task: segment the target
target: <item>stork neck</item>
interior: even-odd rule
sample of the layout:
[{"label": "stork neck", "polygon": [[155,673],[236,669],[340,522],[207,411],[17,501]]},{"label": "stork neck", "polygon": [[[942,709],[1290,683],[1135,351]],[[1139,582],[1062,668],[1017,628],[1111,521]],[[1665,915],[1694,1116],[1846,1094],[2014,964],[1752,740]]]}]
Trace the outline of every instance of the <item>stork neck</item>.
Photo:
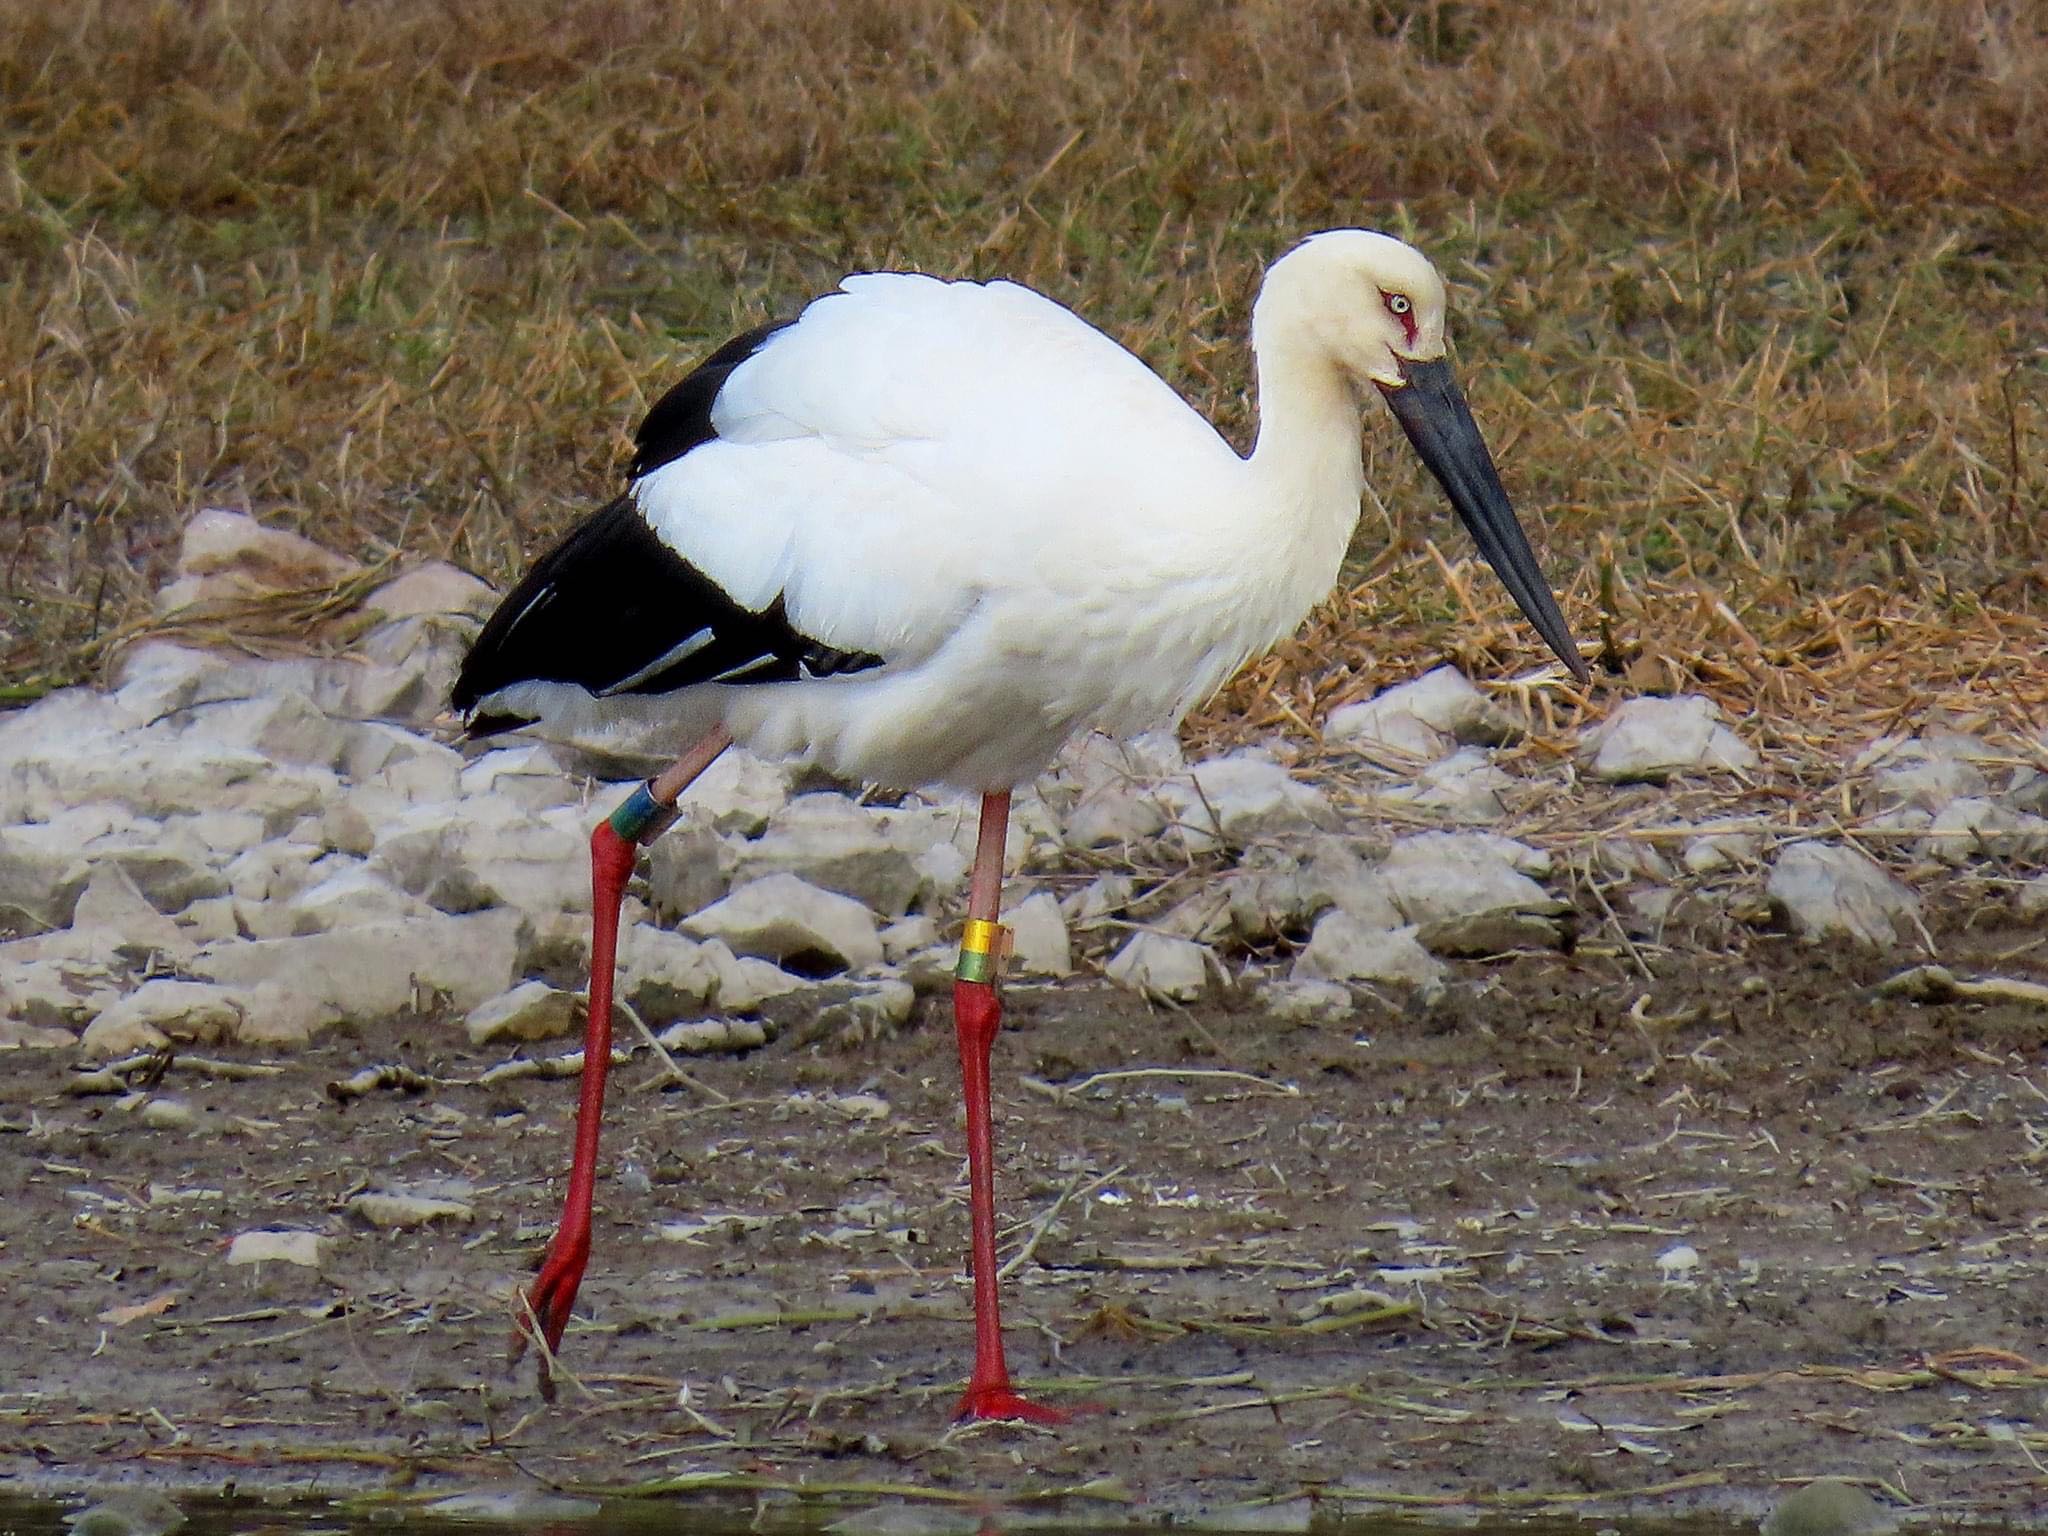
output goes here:
[{"label": "stork neck", "polygon": [[1255,324],[1254,343],[1261,422],[1249,466],[1269,507],[1281,515],[1281,526],[1296,529],[1314,545],[1328,576],[1333,578],[1357,523],[1364,486],[1359,405],[1351,387],[1326,350],[1298,345],[1289,334],[1267,335]]}]

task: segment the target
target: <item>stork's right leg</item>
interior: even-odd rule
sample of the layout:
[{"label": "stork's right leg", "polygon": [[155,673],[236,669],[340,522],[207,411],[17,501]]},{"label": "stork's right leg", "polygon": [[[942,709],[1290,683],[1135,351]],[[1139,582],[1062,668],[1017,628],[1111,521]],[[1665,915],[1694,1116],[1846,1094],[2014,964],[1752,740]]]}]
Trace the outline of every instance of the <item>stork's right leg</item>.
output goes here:
[{"label": "stork's right leg", "polygon": [[[623,898],[639,847],[651,842],[674,821],[677,797],[732,743],[729,733],[720,725],[662,774],[640,787],[594,830],[591,840],[593,922],[584,1059],[571,1172],[563,1216],[534,1282],[523,1295],[512,1348],[515,1362],[533,1336],[544,1342],[548,1361],[558,1349],[588,1260],[597,1155],[612,1037],[611,1014],[617,939]],[[543,1395],[552,1397],[553,1385],[544,1360],[540,1384]]]},{"label": "stork's right leg", "polygon": [[957,1039],[963,1077],[970,1178],[971,1254],[976,1333],[975,1363],[970,1382],[955,1411],[960,1419],[1015,1420],[1054,1425],[1068,1422],[1069,1413],[1025,1399],[1011,1385],[1002,1338],[995,1230],[990,1059],[1001,1016],[997,979],[1008,933],[999,925],[1002,864],[1011,796],[1005,792],[984,795],[967,917],[954,989]]}]

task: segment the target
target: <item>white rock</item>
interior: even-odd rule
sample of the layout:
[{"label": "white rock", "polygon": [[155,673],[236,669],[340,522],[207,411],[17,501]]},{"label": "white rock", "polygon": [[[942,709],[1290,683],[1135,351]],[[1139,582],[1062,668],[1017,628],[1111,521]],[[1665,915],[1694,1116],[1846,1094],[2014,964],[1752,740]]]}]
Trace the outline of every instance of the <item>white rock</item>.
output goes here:
[{"label": "white rock", "polygon": [[148,1129],[172,1131],[191,1131],[198,1122],[198,1114],[189,1103],[179,1098],[152,1096],[139,1108],[138,1119]]},{"label": "white rock", "polygon": [[225,941],[205,946],[187,963],[191,973],[236,988],[275,982],[315,1004],[327,1004],[348,1019],[385,1018],[411,1006],[419,992],[445,992],[453,1006],[465,1012],[512,986],[522,920],[516,912],[497,910],[458,916],[439,914],[404,922],[377,922],[321,934],[246,941]]},{"label": "white rock", "polygon": [[1045,778],[1046,794],[1057,811],[1064,845],[1074,848],[1126,846],[1149,840],[1165,828],[1169,812],[1156,793],[1161,780],[1185,767],[1177,742],[1170,735],[1156,734],[1128,743],[1092,733],[1064,749],[1053,772]]},{"label": "white rock", "polygon": [[1285,767],[1263,753],[1249,749],[1197,764],[1184,776],[1164,781],[1157,794],[1171,816],[1174,830],[1191,850],[1207,849],[1225,841],[1240,844],[1278,834],[1336,827],[1339,819],[1323,792],[1292,778]]},{"label": "white rock", "polygon": [[1388,689],[1373,699],[1333,710],[1324,724],[1324,743],[1363,752],[1390,750],[1404,756],[1435,760],[1456,746],[1500,745],[1512,739],[1516,731],[1506,716],[1456,669],[1446,666],[1435,669],[1416,680]]},{"label": "white rock", "polygon": [[1108,978],[1151,999],[1174,1002],[1192,1002],[1203,996],[1211,986],[1213,957],[1203,945],[1184,939],[1149,932],[1136,934],[1106,966]]},{"label": "white rock", "polygon": [[686,820],[708,826],[722,834],[757,837],[790,799],[791,769],[786,763],[760,758],[740,747],[727,748],[690,786],[680,803]]},{"label": "white rock", "polygon": [[276,592],[329,588],[360,572],[363,567],[297,534],[265,527],[247,515],[219,509],[205,509],[186,523],[174,580],[158,592],[158,611],[169,613],[198,602],[231,602]]},{"label": "white rock", "polygon": [[30,1022],[12,1008],[6,977],[0,974],[0,1050],[29,1049],[69,1049],[77,1045],[77,1036],[67,1029]]},{"label": "white rock", "polygon": [[114,702],[137,724],[166,727],[175,735],[202,725],[212,706],[289,694],[302,695],[324,713],[345,720],[356,718],[347,708],[347,680],[360,666],[347,658],[255,658],[239,652],[216,651],[159,640],[147,640],[124,650],[116,665]]},{"label": "white rock", "polygon": [[2048,773],[2023,765],[2014,769],[2002,798],[2011,809],[2026,814],[2048,817]]},{"label": "white rock", "polygon": [[192,842],[206,851],[215,863],[224,864],[240,853],[266,840],[268,832],[263,816],[247,811],[204,811],[173,818],[163,824],[166,830],[176,835],[189,836]]},{"label": "white rock", "polygon": [[578,1000],[575,994],[555,989],[540,980],[528,980],[470,1010],[463,1025],[473,1045],[509,1040],[530,1041],[556,1037],[573,1031]]},{"label": "white rock", "polygon": [[387,1230],[411,1230],[437,1223],[470,1223],[476,1218],[473,1206],[464,1201],[403,1192],[367,1191],[350,1199],[346,1208],[351,1215],[371,1226]]},{"label": "white rock", "polygon": [[211,702],[188,709],[181,718],[182,736],[225,748],[255,753],[276,761],[333,770],[339,766],[350,741],[349,726],[330,717],[302,693],[288,692]]},{"label": "white rock", "polygon": [[883,1039],[908,1022],[915,1004],[916,990],[907,982],[891,978],[862,987],[851,994],[817,1008],[806,1022],[803,1037],[812,1040],[835,1038],[846,1042]]},{"label": "white rock", "polygon": [[249,987],[233,989],[233,995],[245,1012],[237,1037],[238,1042],[247,1045],[294,1046],[308,1042],[314,1035],[345,1018],[343,1007],[329,999],[315,996],[288,982],[268,981]]},{"label": "white rock", "polygon": [[1622,879],[1638,879],[1667,884],[1675,875],[1669,863],[1648,841],[1624,836],[1599,838],[1592,850],[1592,864],[1600,875]]},{"label": "white rock", "polygon": [[1677,1244],[1658,1255],[1657,1264],[1662,1281],[1667,1285],[1688,1284],[1694,1271],[1700,1267],[1701,1257],[1697,1250],[1689,1244]]},{"label": "white rock", "polygon": [[1398,839],[1378,871],[1406,922],[1416,924],[1503,912],[1558,913],[1564,907],[1511,862],[1506,840],[1480,834],[1428,832]]},{"label": "white rock", "polygon": [[62,1031],[67,1037],[120,1000],[121,980],[111,967],[83,958],[23,955],[19,943],[0,947],[0,1018],[17,1021],[26,1029]]},{"label": "white rock", "polygon": [[1280,1022],[1301,1025],[1345,1022],[1355,1015],[1356,1008],[1349,988],[1336,981],[1303,977],[1268,981],[1257,990],[1256,1001],[1262,1013]]},{"label": "white rock", "polygon": [[1935,814],[1928,828],[1924,850],[1933,858],[1958,867],[1977,857],[2036,860],[2048,849],[2048,819],[2011,810],[1996,801],[1979,797],[1965,797],[1950,801]]},{"label": "white rock", "polygon": [[1012,963],[1019,974],[1060,977],[1070,975],[1073,970],[1069,934],[1057,898],[1046,890],[1033,894],[1005,912],[1003,918],[1012,935]]},{"label": "white rock", "polygon": [[460,792],[463,799],[496,794],[527,810],[541,810],[556,806],[583,804],[583,794],[578,784],[561,770],[558,761],[545,744],[533,743],[487,751],[460,769]]},{"label": "white rock", "polygon": [[369,818],[358,805],[344,801],[325,808],[318,819],[319,843],[324,849],[357,857],[366,857],[375,849],[376,831]]},{"label": "white rock", "polygon": [[1934,814],[1956,798],[1988,795],[1991,786],[1983,765],[2001,755],[1977,737],[1937,727],[1917,736],[1887,736],[1878,738],[1851,760],[1851,773],[1870,775],[1872,806],[1877,809],[1915,809]]},{"label": "white rock", "polygon": [[261,844],[236,857],[225,869],[227,888],[241,903],[284,903],[316,882],[311,870],[321,856],[319,848],[279,840]]},{"label": "white rock", "polygon": [[109,864],[118,867],[157,911],[173,915],[194,902],[227,894],[230,882],[214,864],[214,855],[178,820],[153,829],[141,822],[131,830],[108,833],[85,844],[80,854],[93,869]]},{"label": "white rock", "polygon": [[920,901],[947,901],[965,888],[972,865],[971,856],[951,842],[935,844],[913,860],[920,882]]},{"label": "white rock", "polygon": [[1469,824],[1483,824],[1498,820],[1506,814],[1503,795],[1513,790],[1517,781],[1494,765],[1485,748],[1471,747],[1461,749],[1422,770],[1410,784],[1397,785],[1372,793],[1373,802],[1428,812],[1446,821]]},{"label": "white rock", "polygon": [[576,807],[528,813],[508,801],[487,799],[461,805],[427,804],[402,813],[382,825],[369,869],[443,912],[458,913],[508,906],[529,912],[590,910],[588,832]]},{"label": "white rock", "polygon": [[471,621],[435,615],[400,618],[378,625],[357,639],[338,676],[344,691],[335,712],[352,719],[405,721],[424,725],[443,712],[463,659],[476,633]]},{"label": "white rock", "polygon": [[243,936],[236,913],[236,904],[232,897],[217,897],[193,902],[174,918],[178,928],[193,943],[200,944]]},{"label": "white rock", "polygon": [[1754,833],[1714,831],[1717,822],[1703,822],[1698,828],[1700,835],[1687,841],[1681,858],[1687,870],[1698,875],[1709,875],[1755,863],[1761,854],[1761,841]]},{"label": "white rock", "polygon": [[712,1018],[677,1022],[660,1031],[656,1037],[662,1047],[674,1054],[698,1055],[736,1053],[757,1048],[765,1044],[768,1038],[767,1028],[758,1020]]},{"label": "white rock", "polygon": [[361,859],[328,853],[312,863],[306,871],[309,882],[284,902],[290,918],[289,933],[299,935],[318,933],[368,922],[414,920],[431,911],[425,903],[402,891],[369,868]]},{"label": "white rock", "polygon": [[1069,848],[1082,849],[1128,846],[1145,843],[1160,834],[1168,824],[1168,813],[1155,787],[1118,782],[1106,782],[1090,788],[1075,804],[1064,820],[1063,840]]},{"label": "white rock", "polygon": [[1118,917],[1131,905],[1135,891],[1135,881],[1128,875],[1107,875],[1098,877],[1063,900],[1062,909],[1072,931],[1097,928]]},{"label": "white rock", "polygon": [[276,1261],[307,1267],[319,1267],[330,1240],[319,1233],[301,1230],[259,1229],[237,1234],[231,1241],[226,1258],[228,1265],[243,1265]]},{"label": "white rock", "polygon": [[1404,918],[1382,869],[1366,863],[1348,839],[1333,836],[1310,839],[1297,866],[1299,904],[1293,919],[1305,923],[1331,907],[1342,910],[1368,926],[1390,928],[1401,926]]},{"label": "white rock", "polygon": [[883,962],[875,916],[858,901],[811,885],[791,874],[775,874],[738,888],[730,895],[684,921],[683,929],[700,937],[722,939],[735,953],[784,962],[797,959],[809,967],[856,970]]},{"label": "white rock", "polygon": [[1875,947],[1887,947],[1916,935],[1921,912],[1921,899],[1858,849],[1803,840],[1783,847],[1773,865],[1766,886],[1767,898],[1793,933],[1815,939],[1839,937]]},{"label": "white rock", "polygon": [[706,1006],[719,996],[722,975],[728,968],[715,951],[723,949],[650,924],[634,924],[621,934],[617,990],[649,1024],[662,1023]]},{"label": "white rock", "polygon": [[147,901],[133,880],[119,864],[111,861],[97,865],[75,905],[70,926],[75,929],[102,929],[113,935],[118,951],[145,958],[151,952],[174,958],[187,954],[194,947],[190,936]]},{"label": "white rock", "polygon": [[2015,909],[2021,917],[2037,918],[2048,914],[2048,873],[2033,877],[2021,885],[2015,899]]},{"label": "white rock", "polygon": [[363,601],[362,608],[387,620],[432,615],[455,615],[479,620],[486,619],[498,603],[497,593],[480,579],[444,561],[433,560],[416,566],[373,590]]},{"label": "white rock", "polygon": [[765,1002],[812,985],[806,979],[789,974],[768,960],[734,955],[724,943],[712,940],[702,947],[718,971],[718,984],[713,1000],[720,1009],[736,1013],[750,1012]]},{"label": "white rock", "polygon": [[818,887],[847,896],[885,917],[901,916],[908,909],[921,884],[915,858],[924,848],[905,848],[892,839],[885,824],[864,807],[837,793],[812,793],[792,798],[757,839],[739,846],[731,882],[742,886],[777,873],[793,874]]},{"label": "white rock", "polygon": [[1328,912],[1317,923],[1308,944],[1296,958],[1289,979],[1299,981],[1381,981],[1431,990],[1443,985],[1445,967],[1419,943],[1413,926],[1389,930],[1370,925],[1341,910]]},{"label": "white rock", "polygon": [[90,866],[81,858],[74,836],[44,826],[0,826],[0,917],[36,930],[67,927],[90,873]]},{"label": "white rock", "polygon": [[162,979],[149,981],[102,1012],[86,1029],[80,1043],[85,1052],[103,1057],[156,1048],[170,1041],[213,1044],[237,1039],[245,1014],[237,998],[227,989],[196,982]]},{"label": "white rock", "polygon": [[684,819],[649,847],[646,862],[648,894],[655,912],[666,921],[679,921],[729,894],[739,860],[738,843],[719,834],[706,825]]},{"label": "white rock", "polygon": [[[351,725],[340,767],[350,782],[349,799],[375,822],[384,816],[371,814],[372,808],[440,805],[466,798],[463,757],[452,749],[382,720],[365,720]],[[542,806],[518,797],[511,797],[518,809],[537,810]]]},{"label": "white rock", "polygon": [[1675,774],[1715,771],[1749,771],[1760,761],[1755,751],[1722,724],[1718,707],[1705,696],[1690,695],[1673,698],[1640,697],[1627,700],[1588,734],[1584,749],[1591,754],[1590,773],[1607,782],[1661,782]]},{"label": "white rock", "polygon": [[914,953],[936,946],[940,940],[940,931],[936,920],[928,914],[916,913],[885,926],[879,934],[886,964],[901,965]]},{"label": "white rock", "polygon": [[279,764],[256,752],[217,745],[197,736],[157,729],[133,731],[86,740],[53,741],[13,765],[24,803],[34,819],[49,820],[67,806],[95,803],[114,805],[151,820],[218,810],[247,810],[262,816],[271,828],[282,828],[301,815],[316,811],[339,792],[339,779],[322,768]]}]

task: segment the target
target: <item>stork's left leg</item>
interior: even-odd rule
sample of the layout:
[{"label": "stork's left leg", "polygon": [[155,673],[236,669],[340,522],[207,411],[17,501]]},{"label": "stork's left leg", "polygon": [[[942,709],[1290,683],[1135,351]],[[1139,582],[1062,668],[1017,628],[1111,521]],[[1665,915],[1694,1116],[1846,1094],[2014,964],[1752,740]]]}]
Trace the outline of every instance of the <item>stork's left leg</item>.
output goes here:
[{"label": "stork's left leg", "polygon": [[957,1033],[967,1120],[976,1348],[973,1376],[956,1409],[956,1418],[1063,1424],[1070,1416],[1063,1411],[1029,1401],[1013,1390],[1007,1368],[1001,1329],[995,1233],[990,1055],[1001,1022],[996,980],[1008,934],[999,924],[1003,858],[1011,796],[1006,792],[985,794],[954,992]]},{"label": "stork's left leg", "polygon": [[640,787],[594,830],[591,840],[593,921],[584,1059],[571,1170],[563,1216],[532,1285],[523,1294],[511,1354],[516,1363],[531,1337],[545,1344],[540,1384],[544,1397],[554,1395],[549,1364],[560,1344],[588,1260],[599,1140],[612,1035],[611,1010],[617,937],[623,899],[640,847],[655,840],[673,821],[679,794],[732,743],[730,734],[720,725],[662,774]]}]

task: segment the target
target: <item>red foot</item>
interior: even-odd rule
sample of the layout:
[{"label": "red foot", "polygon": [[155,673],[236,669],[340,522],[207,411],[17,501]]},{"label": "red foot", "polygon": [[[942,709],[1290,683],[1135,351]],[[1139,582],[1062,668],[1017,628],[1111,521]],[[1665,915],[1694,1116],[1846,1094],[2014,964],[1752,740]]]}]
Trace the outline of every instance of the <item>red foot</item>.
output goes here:
[{"label": "red foot", "polygon": [[1072,1412],[1027,1400],[1006,1383],[982,1386],[970,1385],[956,1407],[954,1416],[956,1420],[1025,1422],[1050,1427],[1065,1425],[1074,1418]]},{"label": "red foot", "polygon": [[574,1236],[565,1229],[558,1230],[544,1257],[542,1266],[531,1285],[523,1292],[512,1344],[511,1361],[516,1364],[535,1337],[545,1345],[546,1355],[542,1360],[539,1383],[544,1398],[553,1399],[554,1387],[549,1362],[558,1351],[586,1267],[590,1249],[588,1228]]}]

